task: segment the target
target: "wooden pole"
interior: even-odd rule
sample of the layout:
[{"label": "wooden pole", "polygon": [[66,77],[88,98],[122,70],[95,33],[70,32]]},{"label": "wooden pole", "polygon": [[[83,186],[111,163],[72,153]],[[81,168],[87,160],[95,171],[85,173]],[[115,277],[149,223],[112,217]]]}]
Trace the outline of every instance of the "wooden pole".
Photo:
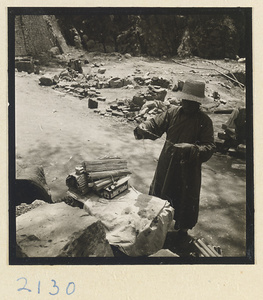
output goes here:
[{"label": "wooden pole", "polygon": [[195,240],[194,243],[195,245],[199,250],[205,257],[209,257],[209,255]]},{"label": "wooden pole", "polygon": [[216,256],[215,253],[212,252],[210,248],[208,248],[206,244],[200,239],[198,239],[197,242],[198,242],[200,246],[202,246],[209,255],[209,256],[214,257]]},{"label": "wooden pole", "polygon": [[220,71],[215,69],[215,71],[219,73],[227,78],[232,81],[236,83],[240,86],[240,84],[243,89],[244,87],[244,85],[237,80],[234,79]]}]

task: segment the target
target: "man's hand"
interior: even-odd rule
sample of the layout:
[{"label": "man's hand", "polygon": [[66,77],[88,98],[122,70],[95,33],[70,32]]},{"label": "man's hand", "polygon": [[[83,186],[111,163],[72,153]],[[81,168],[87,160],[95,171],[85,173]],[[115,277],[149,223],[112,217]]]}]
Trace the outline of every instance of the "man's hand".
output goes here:
[{"label": "man's hand", "polygon": [[191,150],[192,149],[194,145],[189,143],[176,143],[178,144],[174,144],[175,149],[175,156],[179,159],[189,160],[190,156]]},{"label": "man's hand", "polygon": [[146,126],[142,123],[134,129],[134,135],[136,139],[143,139],[146,131]]}]

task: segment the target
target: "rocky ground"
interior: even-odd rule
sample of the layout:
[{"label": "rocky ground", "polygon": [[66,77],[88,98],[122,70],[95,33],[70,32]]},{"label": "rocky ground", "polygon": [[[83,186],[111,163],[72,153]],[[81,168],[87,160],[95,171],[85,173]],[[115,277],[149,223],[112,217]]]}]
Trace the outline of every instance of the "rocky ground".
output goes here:
[{"label": "rocky ground", "polygon": [[[52,66],[40,68],[40,75],[17,72],[15,78],[16,106],[16,164],[22,168],[32,164],[38,164],[43,166],[45,172],[47,183],[51,191],[53,201],[58,202],[66,195],[67,187],[65,183],[66,177],[74,171],[75,166],[85,160],[91,160],[107,156],[120,156],[128,161],[128,166],[132,173],[130,183],[138,190],[147,194],[165,137],[155,141],[138,141],[134,139],[133,130],[138,124],[136,120],[111,115],[110,106],[120,100],[131,99],[139,92],[147,92],[148,86],[134,83],[118,88],[105,87],[97,90],[97,96],[102,98],[98,103],[98,111],[89,108],[88,97],[81,97],[72,90],[39,85],[39,78],[44,75],[58,75],[65,69],[65,65],[56,63]],[[115,53],[106,55],[97,53],[89,54],[78,51],[71,56],[82,60],[84,75],[95,75],[103,81],[112,77],[124,78],[137,76],[158,77],[168,78],[172,88],[179,80],[183,81],[188,78],[205,80],[206,84],[206,94],[212,99],[203,109],[209,114],[213,121],[216,136],[221,129],[222,123],[226,122],[229,116],[225,114],[213,114],[214,109],[229,109],[245,105],[245,90],[215,70],[228,74],[223,68],[233,71],[244,69],[244,65],[233,60],[221,61],[208,61],[197,58],[178,60],[123,56]],[[189,234],[194,237],[204,237],[210,244],[221,246],[224,256],[245,256],[246,214],[246,178],[244,160],[217,153],[203,166],[203,173],[199,222]],[[170,88],[167,93],[165,99],[177,100],[179,93]],[[106,69],[104,74],[99,73],[99,68]],[[218,93],[220,97],[214,100],[214,92]]]}]

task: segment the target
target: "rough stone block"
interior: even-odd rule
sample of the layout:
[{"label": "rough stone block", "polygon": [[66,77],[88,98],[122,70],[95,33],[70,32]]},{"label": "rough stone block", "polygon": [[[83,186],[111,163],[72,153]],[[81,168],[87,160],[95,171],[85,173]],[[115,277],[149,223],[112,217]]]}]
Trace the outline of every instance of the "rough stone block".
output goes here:
[{"label": "rough stone block", "polygon": [[25,61],[21,60],[22,61],[16,61],[15,64],[15,68],[17,68],[18,72],[22,72],[23,71],[29,73],[29,74],[34,72],[34,64],[32,60]]},{"label": "rough stone block", "polygon": [[117,110],[118,106],[117,104],[111,104],[110,107],[112,110]]},{"label": "rough stone block", "polygon": [[124,117],[124,113],[123,112],[113,111],[112,110],[112,115],[115,116],[120,117]]},{"label": "rough stone block", "polygon": [[139,93],[139,94],[134,95],[132,101],[133,104],[137,106],[142,107],[145,102],[145,98],[144,95],[143,95]]},{"label": "rough stone block", "polygon": [[42,76],[39,80],[39,84],[42,85],[46,86],[50,86],[54,84],[55,84],[53,78],[53,77],[46,76]]},{"label": "rough stone block", "polygon": [[90,98],[88,102],[88,107],[91,109],[97,109],[98,107],[98,102],[94,100],[93,100]]},{"label": "rough stone block", "polygon": [[52,57],[56,57],[55,56],[60,54],[60,51],[58,47],[52,47],[48,52],[50,53]]},{"label": "rough stone block", "polygon": [[174,84],[174,88],[173,86],[172,91],[178,91],[178,85],[176,84]]},{"label": "rough stone block", "polygon": [[123,56],[127,59],[130,59],[132,57],[131,54],[127,53]]},{"label": "rough stone block", "polygon": [[183,81],[179,80],[178,79],[178,84],[177,84],[179,92],[180,91],[182,91],[184,83]]},{"label": "rough stone block", "polygon": [[240,144],[237,146],[237,150],[239,153],[246,154],[246,145],[244,144]]},{"label": "rough stone block", "polygon": [[105,102],[106,101],[106,97],[97,97],[98,102],[99,101],[101,101]]},{"label": "rough stone block", "polygon": [[107,240],[104,227],[98,219],[89,215],[82,209],[75,207],[71,207],[63,202],[52,204],[44,204],[16,218],[16,235],[17,243],[21,251],[20,252],[29,257],[88,257],[92,256],[101,257],[113,257],[111,248]]},{"label": "rough stone block", "polygon": [[129,78],[127,77],[123,79],[123,86],[128,86],[133,84],[132,80]]},{"label": "rough stone block", "polygon": [[153,77],[151,80],[151,84],[153,85],[160,86],[164,88],[168,88],[170,84],[169,80],[166,79],[161,77]]},{"label": "rough stone block", "polygon": [[106,72],[106,68],[99,68],[98,71],[99,74],[104,74]]},{"label": "rough stone block", "polygon": [[119,88],[123,87],[123,80],[117,77],[110,79],[109,82],[108,81],[110,87],[113,88]]}]

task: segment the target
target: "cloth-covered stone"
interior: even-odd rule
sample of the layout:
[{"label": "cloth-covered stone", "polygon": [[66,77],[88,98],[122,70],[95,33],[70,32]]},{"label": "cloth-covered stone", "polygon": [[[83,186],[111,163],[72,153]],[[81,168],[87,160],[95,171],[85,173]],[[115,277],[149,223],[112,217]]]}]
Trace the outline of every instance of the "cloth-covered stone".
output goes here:
[{"label": "cloth-covered stone", "polygon": [[112,200],[107,200],[98,196],[90,197],[84,204],[84,209],[101,221],[106,228],[106,235],[109,242],[111,244],[118,247],[121,251],[130,256],[143,256],[155,253],[162,248],[169,228],[173,219],[173,209],[168,202],[159,198],[143,194],[130,187],[128,190]]}]

